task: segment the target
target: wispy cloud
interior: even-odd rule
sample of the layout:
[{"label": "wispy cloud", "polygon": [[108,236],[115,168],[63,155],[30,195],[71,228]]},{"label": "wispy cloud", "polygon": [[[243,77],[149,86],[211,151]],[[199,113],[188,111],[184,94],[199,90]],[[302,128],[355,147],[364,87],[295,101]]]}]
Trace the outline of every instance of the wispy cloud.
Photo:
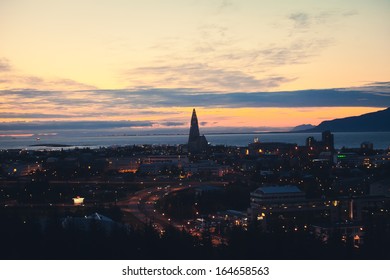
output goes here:
[{"label": "wispy cloud", "polygon": [[0,118],[5,119],[48,119],[67,118],[73,118],[78,116],[76,115],[56,114],[33,113],[23,113],[5,112],[1,112],[0,114]]},{"label": "wispy cloud", "polygon": [[66,130],[71,130],[78,129],[82,130],[99,129],[129,128],[152,127],[153,123],[149,121],[73,121],[65,122],[61,121],[57,122],[51,121],[46,122],[18,122],[4,123],[0,123],[0,130],[10,130],[14,131],[19,130],[24,130],[28,131],[35,130],[59,130],[57,129]]},{"label": "wispy cloud", "polygon": [[311,31],[317,31],[319,27],[323,27],[324,25],[331,26],[335,23],[342,21],[346,17],[348,17],[356,15],[356,12],[352,11],[341,12],[331,11],[320,11],[316,13],[311,12],[311,13],[301,11],[297,12],[294,12],[287,15],[287,19],[293,24],[292,27],[295,31],[299,31],[303,32],[306,29],[314,29]]},{"label": "wispy cloud", "polygon": [[218,7],[218,11],[220,12],[228,8],[233,6],[233,2],[230,0],[222,0],[219,5]]},{"label": "wispy cloud", "polygon": [[[174,66],[168,66],[144,67],[126,71],[125,75],[129,78],[129,82],[135,83],[141,85],[156,85],[160,84],[188,88],[199,86],[198,90],[207,89],[215,91],[217,90],[228,91],[234,88],[240,88],[252,91],[265,90],[277,87],[282,84],[291,81],[290,78],[279,76],[271,76],[260,79],[254,76],[238,70],[227,70],[225,69],[212,67],[207,64],[199,63],[193,63]],[[138,80],[132,80],[135,75]],[[146,76],[145,80],[141,79]]]},{"label": "wispy cloud", "polygon": [[0,72],[6,72],[11,70],[11,66],[9,60],[5,58],[0,58]]},{"label": "wispy cloud", "polygon": [[185,122],[172,121],[168,121],[166,122],[160,122],[159,125],[165,126],[169,127],[182,126],[186,124]]},{"label": "wispy cloud", "polygon": [[300,12],[296,12],[289,15],[288,18],[293,21],[296,28],[306,28],[308,27],[310,23],[309,16],[307,13]]},{"label": "wispy cloud", "polygon": [[[11,114],[4,113],[0,115],[3,119],[28,118],[71,118],[87,118],[121,116],[125,119],[131,119],[131,115],[142,115],[151,119],[155,116],[164,114],[155,112],[153,108],[178,108],[193,107],[216,108],[237,108],[248,107],[252,108],[275,107],[287,108],[304,107],[376,107],[381,108],[390,106],[389,84],[385,83],[371,84],[366,87],[356,88],[342,88],[315,90],[265,92],[232,92],[228,93],[216,92],[200,92],[193,89],[133,89],[78,91],[36,91],[32,90],[0,91],[3,101],[0,105],[1,112],[7,112]],[[278,78],[270,79],[267,83],[279,83]],[[62,108],[61,113],[55,113],[56,108]],[[177,125],[167,121],[166,125]],[[172,115],[176,112],[168,112]],[[48,112],[43,114],[42,111]],[[163,112],[168,115],[167,111]]]},{"label": "wispy cloud", "polygon": [[[140,130],[145,131],[183,130],[187,129],[190,112],[189,108],[196,107],[209,112],[203,119],[207,121],[201,123],[202,127],[206,126],[210,132],[215,131],[224,131],[218,128],[232,124],[243,127],[247,130],[256,123],[246,123],[249,116],[241,118],[241,115],[225,115],[221,112],[240,112],[242,108],[251,111],[259,109],[277,111],[276,115],[282,119],[291,115],[291,111],[310,114],[314,111],[326,110],[330,107],[372,107],[390,107],[390,82],[371,83],[364,87],[314,90],[263,92],[200,92],[193,89],[163,89],[153,88],[102,90],[68,91],[7,90],[0,91],[0,118],[4,121],[0,123],[0,131],[26,131],[30,132],[39,131],[63,131],[82,130],[89,131],[94,130],[123,132]],[[265,129],[270,119],[258,122],[263,131],[275,130],[275,128]],[[212,114],[219,114],[217,121]],[[287,110],[290,115],[283,115]]]},{"label": "wispy cloud", "polygon": [[252,46],[242,45],[241,40],[233,30],[233,27],[225,23],[211,22],[199,25],[195,33],[195,39],[191,38],[188,42],[184,39],[179,42],[170,40],[161,42],[162,47],[170,46],[165,50],[164,56],[156,57],[143,66],[124,70],[120,76],[121,81],[127,82],[128,87],[140,86],[178,88],[196,88],[200,91],[221,91],[228,92],[240,90],[245,91],[266,91],[280,87],[298,78],[290,74],[280,74],[280,66],[289,65],[289,66],[309,63],[312,58],[320,56],[325,49],[334,44],[333,38],[328,35],[324,36],[311,29],[326,21],[331,16],[324,12],[314,15],[302,12],[298,12],[288,15],[289,21],[293,22],[295,27],[291,28],[291,24],[284,23],[283,29],[292,31],[298,29],[310,29],[311,33],[303,38],[298,36],[287,37],[284,41],[267,41],[266,44],[260,41]]},{"label": "wispy cloud", "polygon": [[347,17],[358,15],[358,12],[355,10],[348,10],[350,11],[346,11],[342,13],[342,16]]},{"label": "wispy cloud", "polygon": [[44,78],[32,75],[22,73],[13,67],[10,62],[7,58],[0,58],[0,84],[2,84],[2,88],[12,89],[19,88],[25,88],[47,90],[54,90],[58,89],[65,90],[75,90],[98,89],[94,86],[90,85],[76,81],[76,80],[65,78]]},{"label": "wispy cloud", "polygon": [[303,64],[308,63],[309,59],[313,57],[318,56],[322,50],[328,47],[332,44],[332,41],[327,39],[314,39],[310,40],[298,40],[294,41],[288,46],[283,47],[277,46],[272,46],[268,48],[262,49],[259,53],[260,58],[259,61],[261,64],[269,66],[279,66],[284,65]]}]

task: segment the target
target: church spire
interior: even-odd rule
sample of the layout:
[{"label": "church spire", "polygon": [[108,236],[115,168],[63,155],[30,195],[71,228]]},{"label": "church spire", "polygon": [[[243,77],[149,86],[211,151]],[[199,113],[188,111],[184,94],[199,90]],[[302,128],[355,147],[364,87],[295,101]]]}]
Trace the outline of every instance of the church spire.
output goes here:
[{"label": "church spire", "polygon": [[198,121],[196,113],[195,108],[194,108],[192,113],[190,129],[189,136],[189,142],[195,141],[200,135]]},{"label": "church spire", "polygon": [[205,136],[200,136],[198,121],[195,108],[194,108],[192,113],[190,129],[188,141],[188,151],[191,153],[199,153],[204,151],[207,150],[208,144],[207,140],[206,140]]}]

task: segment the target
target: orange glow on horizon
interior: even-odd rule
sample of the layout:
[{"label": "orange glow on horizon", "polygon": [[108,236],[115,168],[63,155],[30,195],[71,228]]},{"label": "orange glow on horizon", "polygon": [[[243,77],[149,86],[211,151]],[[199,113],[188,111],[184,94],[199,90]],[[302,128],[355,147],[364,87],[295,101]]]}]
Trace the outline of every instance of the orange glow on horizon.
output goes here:
[{"label": "orange glow on horizon", "polygon": [[[294,108],[216,108],[196,107],[197,113],[201,128],[226,127],[271,127],[288,128],[303,124],[319,125],[322,121],[360,115],[381,110],[386,108],[366,107],[316,107]],[[40,118],[0,118],[0,122],[30,122],[67,121],[67,122],[76,121],[149,121],[153,124],[149,129],[169,127],[166,123],[173,122],[177,122],[177,125],[171,125],[170,128],[179,128],[188,127],[193,107],[176,107],[168,108],[158,107],[158,108],[123,110],[123,114],[117,115],[110,115],[110,112],[104,112],[98,113],[95,108],[89,108],[88,112],[84,112],[84,116],[75,112],[80,109],[74,108],[69,110],[70,114],[66,117]],[[48,106],[45,113],[55,115],[56,111]],[[31,134],[12,134],[16,137],[29,136]],[[121,107],[116,112],[122,113]],[[32,109],[31,114],[38,113]],[[15,109],[12,113],[18,113]]]},{"label": "orange glow on horizon", "polygon": [[317,125],[323,121],[346,117],[362,115],[363,114],[378,111],[387,108],[363,107],[309,107],[305,108],[236,108],[222,109],[196,108],[199,121],[207,122],[206,127],[218,126],[235,127],[291,127],[303,124],[308,124]]},{"label": "orange glow on horizon", "polygon": [[34,136],[34,134],[28,133],[23,133],[19,134],[0,134],[0,137],[15,137],[13,138],[22,137],[30,137]]}]

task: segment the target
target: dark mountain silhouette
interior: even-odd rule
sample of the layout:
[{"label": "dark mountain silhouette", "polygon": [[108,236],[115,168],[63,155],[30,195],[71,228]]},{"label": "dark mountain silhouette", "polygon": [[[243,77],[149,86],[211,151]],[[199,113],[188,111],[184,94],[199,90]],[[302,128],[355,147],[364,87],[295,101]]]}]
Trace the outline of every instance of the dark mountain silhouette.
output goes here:
[{"label": "dark mountain silhouette", "polygon": [[292,132],[306,131],[306,130],[315,128],[316,127],[310,124],[301,124],[303,125],[299,125],[293,128],[291,131]]},{"label": "dark mountain silhouette", "polygon": [[371,113],[364,114],[359,116],[349,117],[334,120],[324,121],[314,128],[306,130],[304,132],[319,132],[327,130],[334,132],[369,132],[390,131],[390,108],[387,109]]}]

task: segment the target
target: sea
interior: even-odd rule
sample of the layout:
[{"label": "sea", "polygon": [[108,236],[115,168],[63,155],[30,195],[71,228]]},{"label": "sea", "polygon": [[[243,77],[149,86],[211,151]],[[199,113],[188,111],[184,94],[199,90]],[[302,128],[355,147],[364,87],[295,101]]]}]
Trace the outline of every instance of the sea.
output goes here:
[{"label": "sea", "polygon": [[[43,135],[38,138],[35,136],[22,137],[0,136],[0,149],[52,150],[79,148],[92,148],[148,144],[151,145],[172,145],[185,144],[188,140],[188,135],[182,134],[177,135],[112,135],[88,136]],[[316,140],[321,140],[321,133],[250,133],[246,134],[206,134],[205,136],[211,145],[220,145],[245,147],[256,139],[261,142],[275,142],[294,143],[300,145],[305,145],[306,137],[313,136]],[[388,149],[390,146],[390,132],[334,132],[334,138],[335,148],[339,149],[343,147],[352,148],[358,148],[364,142],[369,142],[373,143],[375,149]]]}]

